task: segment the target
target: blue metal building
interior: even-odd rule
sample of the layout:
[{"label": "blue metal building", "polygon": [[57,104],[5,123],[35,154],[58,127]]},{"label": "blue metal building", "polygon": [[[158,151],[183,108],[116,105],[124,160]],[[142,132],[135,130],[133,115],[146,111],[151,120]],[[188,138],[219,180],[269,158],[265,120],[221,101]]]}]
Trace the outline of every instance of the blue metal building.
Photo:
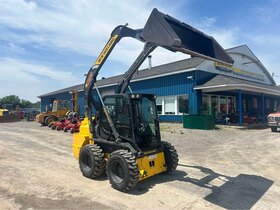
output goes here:
[{"label": "blue metal building", "polygon": [[[275,111],[280,103],[280,90],[270,74],[260,61],[246,45],[244,45],[225,50],[234,60],[233,66],[227,66],[219,63],[198,58],[191,58],[155,67],[149,69],[139,70],[134,76],[130,84],[130,86],[133,92],[157,94],[157,108],[161,121],[182,121],[182,117],[183,113],[195,115],[214,115],[218,118],[225,115],[230,117],[232,122],[241,124],[245,121],[264,121],[268,113]],[[41,99],[41,111],[44,111],[49,104],[55,99],[71,99],[70,91],[77,90],[79,93],[79,103],[80,113],[84,113],[83,84],[81,84],[39,96]],[[97,83],[100,88],[101,94],[105,95],[113,93],[116,85],[122,76],[121,74],[120,75],[100,80]]]}]

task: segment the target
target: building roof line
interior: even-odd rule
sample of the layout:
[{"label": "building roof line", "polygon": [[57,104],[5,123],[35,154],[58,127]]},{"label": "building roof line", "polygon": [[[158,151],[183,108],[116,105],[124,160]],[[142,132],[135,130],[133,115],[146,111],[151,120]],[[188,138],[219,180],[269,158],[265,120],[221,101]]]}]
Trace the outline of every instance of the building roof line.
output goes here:
[{"label": "building roof line", "polygon": [[[132,83],[140,81],[152,79],[166,76],[178,74],[192,71],[197,70],[196,68],[190,68],[188,69],[184,69],[180,71],[177,71],[173,73],[172,72],[160,75],[157,75],[149,77],[142,78],[131,80],[130,84],[131,83]],[[114,86],[118,84],[119,83],[113,83],[111,84],[98,86],[98,88],[102,88]],[[78,92],[80,92],[84,90],[85,89],[79,89]]]},{"label": "building roof line", "polygon": [[[139,70],[133,77],[131,81],[132,82],[134,82],[144,80],[171,75],[177,74],[189,71],[195,70],[198,65],[204,61],[204,59],[193,57],[194,58],[190,58],[182,60],[181,60],[171,63],[163,64],[165,65],[156,66],[150,69]],[[112,86],[118,82],[121,78],[124,75],[122,74],[99,80],[97,82],[98,87],[107,87]],[[84,90],[83,89],[83,85],[85,84],[82,84],[74,86],[71,87],[62,89],[52,92],[38,96],[39,98],[55,94],[59,94],[64,92],[68,92],[72,91],[75,86],[78,91]]]},{"label": "building roof line", "polygon": [[221,85],[217,85],[202,87],[196,87],[193,89],[197,90],[210,89],[214,88],[227,87],[236,87],[236,89],[240,89],[240,87],[247,87],[263,90],[275,92],[280,94],[280,90],[275,90],[267,88],[257,86],[253,85],[243,84],[223,84]]}]

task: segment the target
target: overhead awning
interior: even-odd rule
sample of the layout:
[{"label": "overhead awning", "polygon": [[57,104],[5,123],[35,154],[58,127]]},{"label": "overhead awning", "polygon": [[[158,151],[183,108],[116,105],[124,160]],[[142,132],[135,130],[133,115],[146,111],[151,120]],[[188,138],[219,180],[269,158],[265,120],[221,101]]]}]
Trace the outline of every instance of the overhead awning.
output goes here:
[{"label": "overhead awning", "polygon": [[218,75],[213,78],[207,82],[205,84],[194,87],[195,90],[202,90],[203,93],[211,92],[228,91],[234,91],[238,90],[256,93],[261,93],[265,94],[270,95],[280,96],[280,88],[276,86],[262,84],[249,81],[221,75]]}]

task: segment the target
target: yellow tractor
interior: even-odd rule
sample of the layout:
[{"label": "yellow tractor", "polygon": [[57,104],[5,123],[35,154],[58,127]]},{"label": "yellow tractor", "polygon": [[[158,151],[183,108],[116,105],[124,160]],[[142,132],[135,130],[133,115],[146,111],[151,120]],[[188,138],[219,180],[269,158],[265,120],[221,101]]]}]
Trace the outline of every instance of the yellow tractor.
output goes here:
[{"label": "yellow tractor", "polygon": [[[73,154],[79,163],[80,169],[83,175],[88,178],[95,178],[101,175],[106,171],[107,175],[112,187],[121,191],[127,191],[133,189],[139,181],[163,172],[171,172],[176,169],[178,162],[178,155],[176,149],[169,143],[161,140],[159,121],[156,106],[156,96],[152,94],[148,94],[127,92],[131,78],[151,52],[158,46],[162,47],[174,52],[178,51],[202,58],[229,64],[233,63],[232,59],[214,39],[197,30],[192,27],[154,9],[151,14],[143,29],[139,29],[135,30],[123,25],[116,27],[111,34],[111,37],[98,57],[95,63],[90,69],[87,75],[84,86],[86,117],[81,124],[80,133],[74,134],[73,141]],[[102,96],[96,83],[96,78],[102,66],[117,43],[124,37],[131,37],[144,43],[144,48],[132,65],[123,76],[117,85],[115,90],[115,94]]]},{"label": "yellow tractor", "polygon": [[36,116],[36,121],[44,126],[47,125],[49,125],[51,122],[56,121],[60,118],[64,116],[69,112],[70,112],[70,101],[66,100],[54,100],[52,104],[52,110],[50,111],[43,112],[37,115]]},{"label": "yellow tractor", "polygon": [[0,123],[3,122],[9,122],[20,121],[21,119],[18,109],[17,111],[12,111],[13,109],[13,105],[11,104],[4,104],[2,109],[1,107],[0,110]]},{"label": "yellow tractor", "polygon": [[0,109],[0,117],[2,117],[9,114],[9,110],[7,109]]}]

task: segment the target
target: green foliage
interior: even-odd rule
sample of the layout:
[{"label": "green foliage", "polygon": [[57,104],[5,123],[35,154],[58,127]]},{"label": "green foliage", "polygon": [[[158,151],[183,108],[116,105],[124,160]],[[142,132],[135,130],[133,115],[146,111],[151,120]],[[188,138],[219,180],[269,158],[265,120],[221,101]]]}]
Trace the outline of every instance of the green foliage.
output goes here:
[{"label": "green foliage", "polygon": [[0,105],[1,107],[5,107],[6,106],[7,108],[12,107],[12,109],[15,109],[17,105],[20,105],[20,98],[18,96],[14,95],[8,95],[10,96],[6,96],[0,99]]},{"label": "green foliage", "polygon": [[32,108],[35,108],[39,109],[41,105],[41,103],[42,102],[38,101],[32,104]]},{"label": "green foliage", "polygon": [[32,108],[32,104],[33,106],[32,102],[31,102],[27,100],[21,99],[20,106],[22,108]]},{"label": "green foliage", "polygon": [[0,108],[5,108],[15,110],[17,106],[21,107],[22,108],[40,108],[40,101],[33,103],[27,100],[21,99],[18,96],[14,95],[10,95],[2,98],[0,98]]}]

